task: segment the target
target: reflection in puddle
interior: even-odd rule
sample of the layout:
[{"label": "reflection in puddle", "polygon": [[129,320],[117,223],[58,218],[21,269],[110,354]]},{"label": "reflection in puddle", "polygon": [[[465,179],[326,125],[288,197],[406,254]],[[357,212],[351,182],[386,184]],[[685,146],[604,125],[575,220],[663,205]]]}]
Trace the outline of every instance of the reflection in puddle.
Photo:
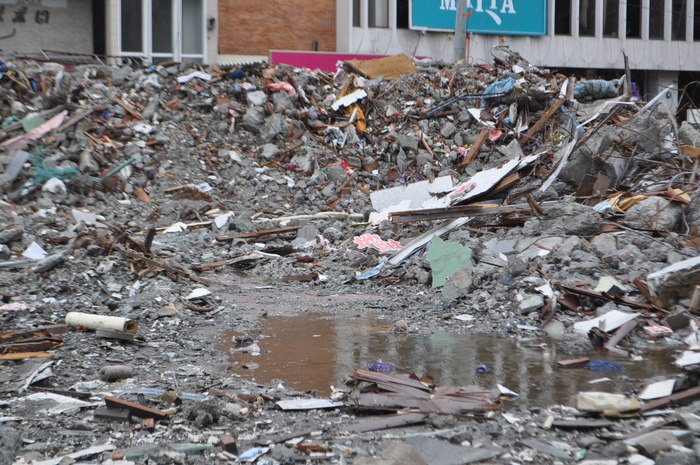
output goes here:
[{"label": "reflection in puddle", "polygon": [[[554,403],[570,405],[570,397],[581,391],[629,392],[653,376],[679,373],[672,364],[671,352],[665,351],[645,353],[642,361],[631,361],[610,353],[593,354],[590,359],[618,361],[624,365],[624,371],[613,373],[590,372],[584,368],[562,369],[556,366],[556,360],[575,357],[557,356],[553,342],[542,338],[523,340],[501,336],[437,332],[431,335],[405,335],[389,333],[390,324],[384,319],[365,317],[328,319],[318,314],[302,314],[289,317],[270,317],[264,320],[262,331],[256,338],[261,351],[259,356],[230,352],[234,332],[226,332],[220,349],[227,353],[230,364],[227,368],[259,383],[268,384],[274,379],[281,380],[286,387],[302,391],[316,390],[319,396],[329,394],[331,385],[342,387],[344,378],[358,368],[364,368],[377,359],[393,363],[399,372],[413,372],[432,376],[438,385],[460,385],[477,384],[489,388],[501,384],[521,395],[517,403],[526,406],[546,406]],[[487,373],[475,373],[479,364],[488,367]],[[611,380],[594,383],[589,382],[607,377]]]}]

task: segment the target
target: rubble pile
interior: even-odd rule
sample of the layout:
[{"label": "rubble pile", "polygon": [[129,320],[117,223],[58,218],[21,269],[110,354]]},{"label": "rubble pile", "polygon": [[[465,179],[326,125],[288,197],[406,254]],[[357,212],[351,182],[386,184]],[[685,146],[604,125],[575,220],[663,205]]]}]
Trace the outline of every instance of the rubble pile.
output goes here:
[{"label": "rubble pile", "polygon": [[[687,122],[678,124],[665,91],[646,103],[634,96],[627,81],[582,81],[531,65],[519,55],[500,46],[493,64],[474,66],[400,57],[376,63],[347,62],[334,73],[261,64],[224,67],[171,63],[142,67],[42,63],[7,57],[0,59],[0,192],[0,463],[266,463],[325,461],[332,463],[558,463],[579,458],[585,463],[682,464],[700,461],[700,401],[671,411],[669,407],[700,397],[698,315],[700,308],[700,192],[700,130]],[[553,369],[619,370],[619,363],[596,359],[596,348],[637,364],[655,350],[677,352],[677,378],[642,380],[635,392],[605,393],[583,386],[571,405],[502,408],[499,402],[514,393],[501,386],[435,386],[427,377],[379,374],[355,366],[354,385],[322,400],[277,384],[266,386],[226,373],[218,341],[224,329],[250,334],[269,310],[303,312],[289,296],[357,296],[357,300],[318,304],[331,312],[364,315],[377,310],[393,322],[396,338],[419,329],[486,332],[556,344],[559,360],[550,360]],[[259,340],[241,336],[234,351],[260,353]],[[371,390],[358,387],[358,381],[373,382]],[[401,434],[375,433],[393,427]]]}]

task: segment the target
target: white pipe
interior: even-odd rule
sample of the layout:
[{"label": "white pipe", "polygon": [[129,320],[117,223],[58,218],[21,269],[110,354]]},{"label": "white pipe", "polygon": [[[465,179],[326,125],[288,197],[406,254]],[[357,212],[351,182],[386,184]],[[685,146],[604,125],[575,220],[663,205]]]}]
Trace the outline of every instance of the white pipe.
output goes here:
[{"label": "white pipe", "polygon": [[76,327],[81,327],[94,330],[103,329],[108,329],[131,333],[135,333],[139,324],[134,320],[122,317],[100,315],[77,312],[69,312],[66,316],[65,320],[68,325]]}]

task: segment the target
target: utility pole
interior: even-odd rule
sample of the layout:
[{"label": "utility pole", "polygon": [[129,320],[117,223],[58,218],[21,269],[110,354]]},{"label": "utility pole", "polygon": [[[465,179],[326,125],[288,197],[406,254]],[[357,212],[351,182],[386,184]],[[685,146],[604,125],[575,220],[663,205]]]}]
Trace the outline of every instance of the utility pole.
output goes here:
[{"label": "utility pole", "polygon": [[458,0],[456,15],[454,41],[454,62],[464,59],[466,54],[466,4],[467,0]]}]

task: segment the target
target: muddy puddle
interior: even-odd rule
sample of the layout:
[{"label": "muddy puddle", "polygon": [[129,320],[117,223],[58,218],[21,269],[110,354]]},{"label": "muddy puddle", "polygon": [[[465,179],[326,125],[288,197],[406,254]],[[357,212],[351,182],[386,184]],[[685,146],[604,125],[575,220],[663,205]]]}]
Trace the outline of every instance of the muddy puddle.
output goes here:
[{"label": "muddy puddle", "polygon": [[[656,350],[645,353],[642,361],[633,361],[611,353],[598,353],[589,357],[593,360],[618,361],[625,369],[620,372],[592,372],[584,368],[564,369],[556,367],[556,361],[573,357],[557,354],[552,340],[537,337],[522,339],[496,335],[483,335],[436,332],[430,335],[404,335],[390,333],[391,321],[373,317],[340,318],[317,314],[304,314],[292,316],[275,316],[264,319],[260,332],[252,334],[260,349],[259,355],[232,352],[234,332],[225,331],[220,348],[228,358],[225,368],[264,385],[279,379],[286,387],[302,391],[315,390],[318,396],[329,395],[331,385],[343,387],[343,381],[354,369],[362,368],[379,359],[393,363],[398,372],[412,372],[431,375],[438,385],[459,385],[476,384],[491,388],[498,383],[520,394],[514,403],[524,406],[570,405],[570,398],[578,392],[594,390],[625,393],[642,386],[646,380],[655,376],[677,374],[670,351]],[[477,373],[478,366],[486,366],[488,372]]]}]

